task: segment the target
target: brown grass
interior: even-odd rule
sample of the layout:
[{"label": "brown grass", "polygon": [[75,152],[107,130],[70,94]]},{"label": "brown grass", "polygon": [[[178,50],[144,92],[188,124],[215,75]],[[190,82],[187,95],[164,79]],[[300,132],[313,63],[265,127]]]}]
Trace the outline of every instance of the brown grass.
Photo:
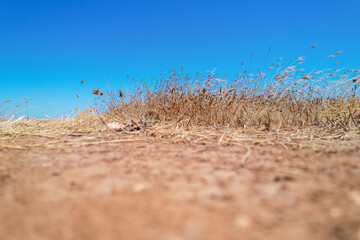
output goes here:
[{"label": "brown grass", "polygon": [[[349,139],[359,138],[360,128],[360,116],[359,79],[358,70],[342,69],[314,71],[304,74],[300,66],[305,58],[299,57],[294,63],[287,67],[281,67],[280,63],[274,64],[263,71],[259,70],[255,73],[249,73],[245,71],[236,75],[233,79],[223,78],[214,72],[199,73],[192,77],[182,71],[171,70],[168,74],[163,74],[148,84],[143,81],[135,82],[131,89],[127,91],[120,90],[103,92],[100,88],[90,89],[82,79],[81,83],[96,97],[97,101],[92,109],[88,108],[74,117],[61,120],[26,120],[17,121],[11,120],[2,113],[3,118],[0,122],[0,132],[1,136],[36,135],[60,137],[64,134],[75,133],[82,133],[99,130],[111,122],[126,123],[127,128],[120,129],[123,135],[130,131],[137,130],[144,136],[171,139],[175,141],[216,141],[220,144],[227,143],[235,143],[244,140],[240,133],[246,132],[259,133],[292,138],[332,138]],[[334,57],[337,53],[328,57]]]},{"label": "brown grass", "polygon": [[103,95],[99,95],[99,90],[95,91],[99,102],[97,106],[98,111],[105,114],[107,121],[123,121],[129,119],[135,119],[140,122],[152,121],[162,126],[171,126],[186,130],[197,128],[252,130],[276,132],[288,132],[311,135],[317,134],[326,135],[360,133],[360,114],[359,81],[358,70],[341,69],[320,71],[303,74],[299,67],[303,60],[300,56],[292,67],[279,68],[276,72],[270,68],[263,72],[259,70],[256,74],[239,73],[230,81],[217,76],[214,72],[199,73],[193,78],[181,71],[177,72],[173,70],[157,79],[150,86],[143,82],[137,82],[132,90],[126,93],[120,90],[107,92]]}]

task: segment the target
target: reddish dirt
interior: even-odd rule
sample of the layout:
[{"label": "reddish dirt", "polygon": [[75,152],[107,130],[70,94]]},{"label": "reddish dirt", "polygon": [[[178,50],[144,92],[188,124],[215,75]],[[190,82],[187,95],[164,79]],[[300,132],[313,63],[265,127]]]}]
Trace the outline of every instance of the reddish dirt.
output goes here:
[{"label": "reddish dirt", "polygon": [[[48,149],[40,147],[31,149],[19,150],[4,147],[0,149],[0,240],[85,239],[162,239],[166,240],[217,239],[302,239],[360,239],[360,142],[340,140],[294,140],[284,144],[271,139],[262,143],[244,142],[237,145],[219,145],[215,143],[176,143],[158,140],[134,141]],[[96,133],[98,138],[110,140],[121,137],[121,135]],[[45,142],[40,136],[38,139],[17,139],[18,142]],[[246,155],[245,165],[240,164]]]}]

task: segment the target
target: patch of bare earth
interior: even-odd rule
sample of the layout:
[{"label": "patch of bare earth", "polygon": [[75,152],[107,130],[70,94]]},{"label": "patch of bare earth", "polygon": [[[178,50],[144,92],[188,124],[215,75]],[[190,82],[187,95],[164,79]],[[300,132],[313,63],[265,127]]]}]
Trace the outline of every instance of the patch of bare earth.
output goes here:
[{"label": "patch of bare earth", "polygon": [[[287,143],[279,142],[275,139],[259,142],[246,141],[231,145],[212,143],[179,143],[157,140],[144,140],[116,142],[123,135],[104,133],[94,133],[87,135],[107,141],[102,143],[67,146],[65,138],[61,147],[44,148],[40,146],[27,149],[17,149],[4,145],[0,150],[0,240],[83,239],[162,239],[166,240],[195,239],[336,239],[360,239],[360,142],[352,140],[299,140]],[[20,138],[15,141],[25,143],[40,143],[46,141],[40,136]]]}]

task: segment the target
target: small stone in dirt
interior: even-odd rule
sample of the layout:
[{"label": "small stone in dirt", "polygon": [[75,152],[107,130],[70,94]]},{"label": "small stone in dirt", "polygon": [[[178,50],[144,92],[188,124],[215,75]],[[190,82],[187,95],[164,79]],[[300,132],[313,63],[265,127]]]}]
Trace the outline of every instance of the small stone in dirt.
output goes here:
[{"label": "small stone in dirt", "polygon": [[122,124],[121,124],[118,122],[110,122],[112,123],[107,123],[106,126],[104,126],[101,130],[101,131],[105,131],[109,129],[114,130],[121,129],[123,127]]},{"label": "small stone in dirt", "polygon": [[124,123],[114,122],[108,123],[99,131],[104,131],[113,130],[118,132],[127,131],[136,131],[140,130],[140,128],[139,126],[134,124],[133,122],[129,121],[125,121]]}]

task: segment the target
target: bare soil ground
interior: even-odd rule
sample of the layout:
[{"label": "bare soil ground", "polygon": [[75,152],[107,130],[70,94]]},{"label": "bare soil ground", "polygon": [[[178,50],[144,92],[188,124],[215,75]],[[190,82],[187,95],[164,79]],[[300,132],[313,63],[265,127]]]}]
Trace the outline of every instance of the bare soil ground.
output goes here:
[{"label": "bare soil ground", "polygon": [[[67,135],[60,141],[50,144],[48,139],[42,136],[26,136],[8,139],[0,145],[0,240],[84,239],[161,239],[165,240],[218,239],[330,239],[360,239],[360,140],[294,140],[269,136],[244,135],[244,141],[234,144],[220,144],[216,142],[180,143],[164,140],[130,138],[120,133],[91,133],[83,135]],[[260,141],[249,141],[250,137]]]}]

